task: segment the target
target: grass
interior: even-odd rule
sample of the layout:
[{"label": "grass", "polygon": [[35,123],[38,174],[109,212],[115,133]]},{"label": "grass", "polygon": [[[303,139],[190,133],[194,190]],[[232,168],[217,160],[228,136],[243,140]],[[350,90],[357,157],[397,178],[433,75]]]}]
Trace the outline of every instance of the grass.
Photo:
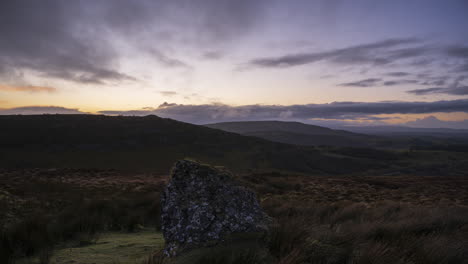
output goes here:
[{"label": "grass", "polygon": [[80,170],[64,170],[30,170],[8,171],[0,175],[3,190],[0,205],[1,224],[0,235],[0,263],[10,263],[19,258],[35,256],[40,256],[42,263],[48,263],[51,253],[56,246],[71,241],[75,241],[81,245],[92,244],[99,237],[99,233],[109,231],[117,231],[134,232],[139,230],[142,226],[159,228],[159,192],[162,187],[161,178],[153,175],[122,175],[112,171]]},{"label": "grass", "polygon": [[325,205],[311,204],[299,206],[293,201],[270,200],[264,202],[264,206],[269,213],[277,218],[280,224],[274,231],[270,248],[271,253],[277,257],[279,263],[380,263],[384,264],[395,263],[467,263],[468,259],[468,208],[432,208],[416,207],[392,202],[369,205],[344,202],[331,203]]},{"label": "grass", "polygon": [[[241,174],[237,178],[242,184],[256,191],[263,207],[278,222],[271,230],[270,240],[266,248],[269,261],[260,255],[261,250],[244,250],[223,254],[215,250],[207,251],[200,263],[263,263],[294,264],[353,263],[357,264],[422,263],[468,263],[468,181],[466,177],[398,175],[394,176],[314,176],[274,173]],[[7,263],[27,257],[43,263],[85,263],[86,259],[95,259],[95,263],[120,263],[114,261],[116,256],[122,261],[124,253],[128,260],[151,264],[162,263],[158,253],[151,253],[147,250],[152,244],[157,252],[162,241],[153,241],[149,237],[159,235],[154,231],[148,231],[147,226],[157,230],[159,223],[159,194],[167,181],[165,175],[123,173],[111,170],[36,169],[32,170],[8,170],[0,173],[0,218],[2,230],[0,242],[0,263]]]},{"label": "grass", "polygon": [[245,184],[256,190],[267,213],[277,219],[278,225],[272,230],[272,239],[269,246],[271,254],[276,257],[276,263],[289,264],[312,263],[352,263],[363,264],[372,263],[379,264],[402,263],[468,263],[468,180],[464,177],[427,177],[410,175],[400,176],[372,176],[311,177],[300,175],[284,175],[271,173],[241,176]]},{"label": "grass", "polygon": [[299,204],[309,203],[320,204],[328,204],[343,201],[354,203],[374,204],[380,202],[387,202],[406,203],[415,206],[431,207],[458,206],[463,207],[468,206],[468,177],[432,176],[417,176],[408,174],[395,176],[314,176],[272,173],[245,174],[239,178],[247,186],[255,190],[264,200],[277,198],[283,200],[292,200]]},{"label": "grass", "polygon": [[[85,246],[71,246],[60,248],[52,252],[50,263],[53,264],[70,263],[91,264],[95,263],[106,264],[138,264],[142,263],[147,255],[152,251],[161,249],[164,245],[164,241],[161,233],[156,233],[153,228],[133,233],[109,232],[101,234],[96,242]],[[33,264],[40,263],[37,258],[23,259],[18,261],[18,264]]]}]

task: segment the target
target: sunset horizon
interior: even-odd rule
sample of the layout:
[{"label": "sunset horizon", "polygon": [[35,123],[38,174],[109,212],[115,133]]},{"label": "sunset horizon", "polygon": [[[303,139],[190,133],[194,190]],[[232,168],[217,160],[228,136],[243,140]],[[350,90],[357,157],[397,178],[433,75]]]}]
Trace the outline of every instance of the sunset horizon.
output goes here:
[{"label": "sunset horizon", "polygon": [[[468,61],[467,2],[461,0],[444,3],[437,1],[395,1],[388,3],[333,1],[291,1],[260,1],[203,1],[195,3],[188,1],[120,1],[92,3],[81,1],[74,2],[46,1],[39,3],[16,1],[2,4],[0,14],[4,22],[0,26],[0,114],[55,114],[84,113],[114,115],[157,115],[192,123],[256,120],[287,120],[316,124],[371,125],[417,124],[422,127],[468,128]],[[354,104],[343,109],[340,104]],[[332,111],[340,114],[320,114]]]}]

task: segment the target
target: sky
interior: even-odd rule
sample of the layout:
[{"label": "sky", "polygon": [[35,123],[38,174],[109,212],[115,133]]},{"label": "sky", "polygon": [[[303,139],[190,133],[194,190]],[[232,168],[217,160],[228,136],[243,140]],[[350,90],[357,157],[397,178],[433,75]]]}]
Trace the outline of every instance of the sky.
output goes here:
[{"label": "sky", "polygon": [[247,120],[291,120],[324,125],[404,125],[420,127],[468,128],[468,6],[468,0],[376,0],[196,0],[133,0],[64,1],[56,0],[31,1],[25,0],[5,0],[0,2],[0,114],[84,113],[116,115],[157,115],[197,124]]}]

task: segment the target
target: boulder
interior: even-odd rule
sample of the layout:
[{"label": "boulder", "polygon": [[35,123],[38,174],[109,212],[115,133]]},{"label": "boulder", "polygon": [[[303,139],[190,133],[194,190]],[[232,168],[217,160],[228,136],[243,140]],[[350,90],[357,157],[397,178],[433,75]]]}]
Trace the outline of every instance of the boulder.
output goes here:
[{"label": "boulder", "polygon": [[198,248],[212,247],[236,237],[254,237],[258,240],[266,240],[268,233],[268,228],[272,221],[262,210],[256,198],[255,193],[239,185],[233,178],[229,171],[189,160],[181,160],[176,162],[172,170],[171,178],[162,195],[161,201],[162,205],[162,231],[166,242],[164,254],[170,258]]}]

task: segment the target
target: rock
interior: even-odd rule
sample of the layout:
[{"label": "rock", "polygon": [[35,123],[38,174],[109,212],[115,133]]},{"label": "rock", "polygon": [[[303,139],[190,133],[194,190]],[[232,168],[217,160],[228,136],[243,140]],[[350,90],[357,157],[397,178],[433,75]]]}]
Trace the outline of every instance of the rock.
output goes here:
[{"label": "rock", "polygon": [[272,220],[262,210],[253,192],[238,185],[228,171],[216,168],[189,160],[179,160],[173,168],[170,181],[162,195],[161,201],[162,205],[162,229],[166,244],[164,251],[165,256],[173,257],[194,249],[214,246],[236,235],[256,234],[263,239],[267,237],[268,227]]}]

